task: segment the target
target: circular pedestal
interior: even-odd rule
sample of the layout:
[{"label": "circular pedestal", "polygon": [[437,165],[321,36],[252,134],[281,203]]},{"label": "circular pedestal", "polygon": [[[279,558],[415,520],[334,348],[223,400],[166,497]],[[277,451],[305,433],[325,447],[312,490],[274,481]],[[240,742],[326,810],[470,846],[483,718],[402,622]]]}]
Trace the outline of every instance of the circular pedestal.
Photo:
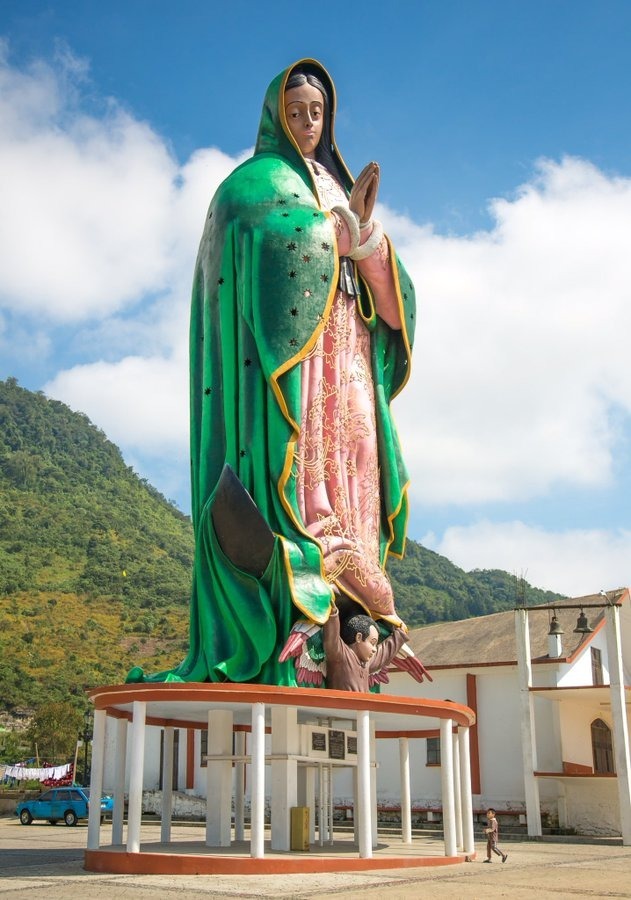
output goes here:
[{"label": "circular pedestal", "polygon": [[[135,740],[144,743],[144,724],[165,728],[206,729],[211,715],[218,710],[229,712],[235,730],[249,731],[254,709],[267,711],[281,706],[291,711],[296,722],[307,724],[329,719],[357,720],[368,715],[379,738],[424,737],[444,720],[466,730],[475,720],[470,708],[448,701],[315,689],[239,684],[177,683],[160,684],[146,683],[109,686],[92,690],[90,696],[101,715],[131,721]],[[262,840],[262,810],[258,816],[252,799],[252,843],[233,840],[231,835],[219,843],[230,846],[208,846],[209,834],[198,828],[199,840],[170,840],[170,828],[166,842],[158,826],[140,825],[140,794],[137,785],[135,791],[130,790],[127,845],[122,843],[122,819],[118,826],[118,843],[107,846],[101,845],[97,818],[90,824],[84,867],[90,871],[143,874],[260,874],[353,871],[445,865],[463,862],[474,855],[470,845],[467,855],[456,853],[453,840],[449,854],[437,840],[414,838],[411,842],[395,836],[372,847],[363,840],[363,852],[349,839],[331,829],[333,840],[301,852],[272,849],[269,838]],[[103,772],[103,744],[99,749],[95,740],[93,772]],[[453,825],[454,811],[445,810],[445,834]],[[142,721],[134,724],[134,713],[142,708]],[[271,760],[284,758],[277,745]],[[370,805],[370,798],[359,797],[360,805]],[[92,784],[92,790],[100,792],[101,784]],[[209,755],[209,761],[227,759]]]}]

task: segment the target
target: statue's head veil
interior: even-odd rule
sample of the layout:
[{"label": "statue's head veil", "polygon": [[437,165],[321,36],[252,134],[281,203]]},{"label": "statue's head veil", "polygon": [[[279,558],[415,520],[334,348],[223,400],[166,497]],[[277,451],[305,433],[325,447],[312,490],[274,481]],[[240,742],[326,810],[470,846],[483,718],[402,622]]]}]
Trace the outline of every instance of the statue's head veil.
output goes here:
[{"label": "statue's head veil", "polygon": [[307,81],[323,91],[325,103],[325,117],[322,136],[316,152],[316,159],[323,165],[348,189],[352,186],[353,180],[335,144],[334,129],[336,105],[336,96],[334,84],[327,70],[315,59],[303,59],[284,70],[272,82],[266,92],[255,150],[255,154],[267,152],[280,154],[295,164],[304,165],[304,159],[288,127],[285,114],[284,94],[286,89]]}]

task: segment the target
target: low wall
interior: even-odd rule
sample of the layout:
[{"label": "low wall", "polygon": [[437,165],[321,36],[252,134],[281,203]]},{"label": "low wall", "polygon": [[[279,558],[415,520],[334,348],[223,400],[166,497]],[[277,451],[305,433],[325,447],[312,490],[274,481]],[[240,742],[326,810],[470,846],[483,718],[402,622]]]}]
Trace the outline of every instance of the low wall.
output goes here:
[{"label": "low wall", "polygon": [[566,783],[566,826],[574,829],[577,833],[586,835],[619,836],[621,832],[619,809],[618,787],[616,778],[600,778],[592,780],[584,779],[577,779],[576,783]]},{"label": "low wall", "polygon": [[38,790],[31,791],[15,790],[9,790],[5,791],[0,791],[0,817],[15,816],[15,808],[18,802],[25,799],[30,799],[39,796],[41,792]]}]

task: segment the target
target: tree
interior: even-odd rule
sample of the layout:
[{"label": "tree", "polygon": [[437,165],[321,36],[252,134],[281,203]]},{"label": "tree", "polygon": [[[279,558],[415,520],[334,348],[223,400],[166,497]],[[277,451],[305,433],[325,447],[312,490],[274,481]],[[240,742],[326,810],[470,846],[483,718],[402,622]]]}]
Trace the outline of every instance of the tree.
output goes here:
[{"label": "tree", "polygon": [[7,475],[18,487],[24,489],[31,488],[35,484],[39,463],[38,457],[27,451],[20,450],[7,457],[4,463],[4,468]]},{"label": "tree", "polygon": [[25,755],[26,747],[25,734],[14,731],[0,731],[0,762],[7,764],[13,764],[22,760]]},{"label": "tree", "polygon": [[83,722],[81,713],[70,703],[61,701],[49,703],[39,708],[36,712],[27,733],[33,751],[37,748],[39,758],[41,762],[45,761],[51,764],[59,764],[65,761],[74,754],[77,738]]}]

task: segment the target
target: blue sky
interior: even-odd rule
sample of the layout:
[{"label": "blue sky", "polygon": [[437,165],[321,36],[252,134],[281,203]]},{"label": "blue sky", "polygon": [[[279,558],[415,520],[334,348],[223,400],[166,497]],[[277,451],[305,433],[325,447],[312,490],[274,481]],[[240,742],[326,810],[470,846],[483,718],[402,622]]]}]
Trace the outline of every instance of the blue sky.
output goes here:
[{"label": "blue sky", "polygon": [[420,309],[413,378],[395,407],[412,479],[411,535],[467,569],[497,567],[520,573],[537,585],[576,595],[630,583],[631,531],[628,512],[631,379],[626,358],[631,322],[631,141],[629,43],[631,36],[631,4],[624,2],[481,2],[348,2],[327,16],[295,3],[140,2],[37,2],[5,0],[0,9],[0,196],[0,379],[9,376],[82,410],[120,446],[128,463],[186,510],[188,506],[186,328],[191,272],[205,209],[219,181],[253,146],[265,87],[280,70],[304,55],[321,59],[335,79],[339,102],[337,141],[353,172],[375,158],[382,167],[379,214],[415,279]]}]

